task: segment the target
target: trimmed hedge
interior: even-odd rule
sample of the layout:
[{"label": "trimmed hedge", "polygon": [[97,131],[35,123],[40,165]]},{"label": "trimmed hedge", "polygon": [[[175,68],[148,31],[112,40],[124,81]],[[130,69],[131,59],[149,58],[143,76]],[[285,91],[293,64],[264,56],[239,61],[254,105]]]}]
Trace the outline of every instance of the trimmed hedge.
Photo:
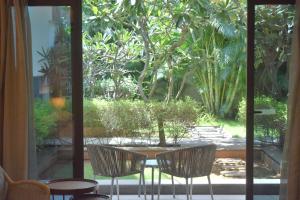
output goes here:
[{"label": "trimmed hedge", "polygon": [[[158,132],[157,121],[159,117],[164,120],[163,121],[167,139],[171,137],[176,144],[180,138],[185,137],[187,132],[186,127],[196,122],[200,108],[201,108],[196,102],[190,99],[179,101],[166,103],[164,102],[152,102],[146,103],[140,100],[121,100],[109,101],[95,98],[93,99],[84,99],[83,120],[84,118],[84,137],[103,137],[108,138],[117,137],[140,138],[150,138],[158,136]],[[65,108],[61,109],[55,109],[49,101],[39,100],[35,100],[34,109],[35,129],[38,143],[42,143],[43,140],[52,136],[58,131],[58,126],[64,126],[71,117],[70,107],[71,103],[67,99]]]},{"label": "trimmed hedge", "polygon": [[183,128],[195,122],[196,122],[198,114],[198,104],[194,101],[188,99],[184,101],[171,102],[167,104],[163,102],[154,102],[144,103],[143,101],[137,100],[132,101],[126,100],[110,101],[98,99],[84,99],[84,124],[85,130],[84,135],[87,137],[140,137],[144,136],[151,137],[158,133],[157,122],[158,117],[162,118],[166,126],[166,130],[170,134],[166,136],[174,138],[174,142],[178,142],[178,138],[184,137],[184,132]]}]

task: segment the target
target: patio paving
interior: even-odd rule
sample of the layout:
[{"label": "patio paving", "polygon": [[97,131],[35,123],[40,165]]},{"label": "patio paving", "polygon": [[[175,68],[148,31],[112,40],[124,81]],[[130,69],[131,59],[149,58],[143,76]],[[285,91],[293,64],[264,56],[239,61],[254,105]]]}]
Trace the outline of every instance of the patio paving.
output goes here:
[{"label": "patio paving", "polygon": [[[197,127],[192,127],[188,129],[189,137],[181,139],[178,143],[185,146],[193,146],[201,144],[213,143],[217,145],[218,149],[236,150],[241,149],[246,149],[246,138],[233,138],[231,134],[226,132],[222,128],[215,126],[195,126]],[[150,141],[146,139],[136,138],[115,137],[113,138],[90,138],[84,137],[84,144],[109,144],[116,145],[120,144],[125,145],[133,144],[134,145],[154,145],[159,143],[159,139],[157,138]],[[52,139],[45,140],[45,144],[58,145],[72,145],[72,138],[56,138]],[[172,139],[167,139],[167,143],[173,143]]]}]

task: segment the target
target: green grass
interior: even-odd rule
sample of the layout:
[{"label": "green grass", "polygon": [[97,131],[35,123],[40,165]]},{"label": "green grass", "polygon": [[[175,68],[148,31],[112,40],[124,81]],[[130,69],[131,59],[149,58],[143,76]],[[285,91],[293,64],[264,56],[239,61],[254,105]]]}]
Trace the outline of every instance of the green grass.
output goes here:
[{"label": "green grass", "polygon": [[224,129],[225,132],[230,134],[235,138],[245,138],[246,136],[246,126],[240,122],[236,120],[232,120],[216,119],[212,119],[214,118],[204,121],[198,121],[198,125],[204,126],[205,125],[223,125]]},{"label": "green grass", "polygon": [[[94,179],[93,171],[91,166],[90,162],[85,162],[84,167],[84,177],[88,179]],[[138,180],[139,178],[139,174],[134,175],[126,176],[119,178],[121,180]],[[146,168],[145,171],[145,179],[147,180],[151,180],[151,172],[152,174],[151,168]],[[97,179],[101,180],[110,179],[110,177],[96,176],[96,180]],[[157,181],[158,177],[158,169],[154,169],[154,177]],[[170,179],[170,176],[165,174],[162,174],[162,179]]]}]

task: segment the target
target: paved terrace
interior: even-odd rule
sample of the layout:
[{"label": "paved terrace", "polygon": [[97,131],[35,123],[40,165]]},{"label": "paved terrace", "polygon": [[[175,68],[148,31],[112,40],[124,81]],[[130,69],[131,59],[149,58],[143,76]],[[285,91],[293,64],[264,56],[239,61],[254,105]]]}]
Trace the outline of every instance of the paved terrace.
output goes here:
[{"label": "paved terrace", "polygon": [[[209,143],[213,143],[217,145],[218,149],[235,150],[240,150],[246,148],[246,138],[233,138],[231,134],[223,131],[222,127],[216,126],[197,126],[188,129],[188,137],[181,139],[178,143],[185,146],[192,146],[196,145]],[[84,138],[84,144],[106,144],[119,145],[117,144],[126,145],[137,145],[154,146],[159,143],[158,138],[149,140],[140,138],[132,138],[117,137],[113,138]],[[71,138],[59,138],[55,139],[49,139],[45,141],[46,144],[59,145],[70,145],[72,142]],[[167,139],[167,143],[173,144],[172,139]]]}]

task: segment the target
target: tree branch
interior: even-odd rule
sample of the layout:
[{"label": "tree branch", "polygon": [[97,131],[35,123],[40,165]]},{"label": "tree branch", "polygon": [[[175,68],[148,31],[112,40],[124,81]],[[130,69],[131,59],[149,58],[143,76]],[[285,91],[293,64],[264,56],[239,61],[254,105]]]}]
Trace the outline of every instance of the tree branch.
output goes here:
[{"label": "tree branch", "polygon": [[143,90],[143,86],[142,86],[144,79],[146,75],[146,73],[149,67],[150,61],[150,51],[148,38],[149,38],[147,30],[146,25],[145,17],[141,17],[138,21],[138,22],[140,26],[140,32],[142,36],[144,44],[145,55],[146,55],[144,68],[143,69],[138,79],[138,90],[144,101],[148,101],[148,99]]}]

